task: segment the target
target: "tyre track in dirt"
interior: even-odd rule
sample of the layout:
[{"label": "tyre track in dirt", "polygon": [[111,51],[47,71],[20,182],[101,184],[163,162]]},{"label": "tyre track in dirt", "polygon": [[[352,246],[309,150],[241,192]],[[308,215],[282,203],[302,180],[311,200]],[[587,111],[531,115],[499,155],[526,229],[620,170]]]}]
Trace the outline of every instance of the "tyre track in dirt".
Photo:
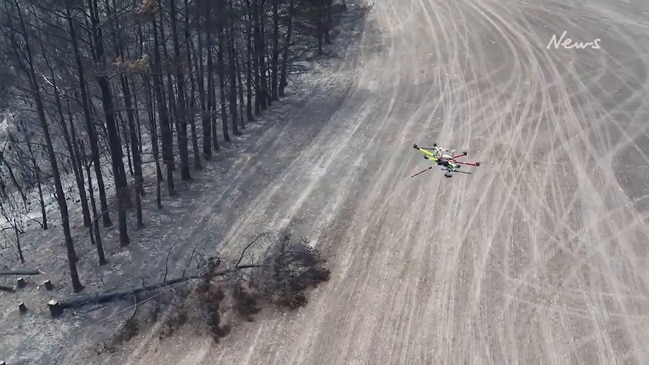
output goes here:
[{"label": "tyre track in dirt", "polygon": [[[308,306],[289,316],[267,310],[256,323],[240,325],[216,347],[188,333],[168,352],[142,351],[132,363],[252,363],[256,364],[443,363],[639,363],[648,359],[643,344],[649,340],[648,250],[642,247],[649,239],[647,212],[638,211],[634,202],[643,196],[628,196],[629,188],[613,173],[619,154],[634,150],[646,163],[649,146],[642,146],[634,139],[647,131],[641,124],[649,114],[640,102],[649,96],[646,73],[649,48],[649,29],[641,25],[638,13],[649,10],[606,1],[586,2],[467,0],[389,0],[376,4],[368,21],[381,31],[368,30],[362,39],[354,89],[296,158],[264,188],[253,203],[246,206],[226,237],[234,243],[264,227],[291,227],[314,238],[314,244],[326,252],[333,270],[332,279],[313,292]],[[439,169],[413,180],[406,177],[424,163],[412,150],[412,143],[435,143],[466,150],[484,163],[473,175],[444,179]],[[575,40],[606,39],[601,50],[546,49],[550,38],[566,29]],[[281,144],[265,152],[281,155]]]}]

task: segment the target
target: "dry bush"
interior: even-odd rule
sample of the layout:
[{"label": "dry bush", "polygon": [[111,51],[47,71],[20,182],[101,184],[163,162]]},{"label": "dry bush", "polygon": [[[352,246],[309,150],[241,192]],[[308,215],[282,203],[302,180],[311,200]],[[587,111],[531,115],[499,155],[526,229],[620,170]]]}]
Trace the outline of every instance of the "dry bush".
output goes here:
[{"label": "dry bush", "polygon": [[[223,323],[224,314],[233,313],[238,318],[248,321],[254,321],[254,315],[260,311],[263,304],[272,304],[292,309],[307,305],[307,290],[329,279],[330,271],[324,267],[324,261],[317,250],[311,248],[305,238],[294,238],[289,233],[267,232],[258,236],[246,246],[238,260],[225,265],[221,258],[201,255],[196,255],[197,268],[200,273],[198,280],[191,288],[191,294],[184,293],[175,297],[181,300],[172,305],[158,335],[160,339],[168,338],[180,327],[187,323],[200,324],[202,329],[216,341],[230,333],[230,324]],[[142,321],[142,325],[149,325],[157,319],[157,312],[162,306],[161,302],[147,313],[147,318]],[[156,310],[156,315],[149,314]]]},{"label": "dry bush", "polygon": [[308,240],[303,237],[294,238],[288,231],[283,232],[265,232],[259,235],[246,246],[236,262],[231,262],[229,268],[221,269],[222,261],[219,257],[206,257],[202,256],[197,259],[200,272],[204,273],[195,288],[195,296],[201,317],[207,328],[208,333],[216,340],[228,334],[231,328],[221,322],[224,313],[231,311],[247,321],[254,321],[254,315],[260,311],[262,303],[269,303],[293,309],[306,305],[307,301],[306,290],[328,280],[331,273],[324,266],[325,261],[317,250],[309,246]]},{"label": "dry bush", "polygon": [[122,326],[110,339],[103,343],[103,345],[96,350],[97,354],[100,354],[104,352],[110,353],[114,353],[120,347],[124,344],[129,341],[133,338],[139,333],[140,329],[140,322],[134,317],[130,317],[132,318],[127,319]]},{"label": "dry bush", "polygon": [[258,296],[246,286],[245,283],[233,281],[230,286],[230,293],[235,304],[235,308],[238,314],[243,317],[247,321],[251,322],[254,320],[253,315],[261,311],[261,309],[258,304]]},{"label": "dry bush", "polygon": [[330,272],[324,265],[325,261],[317,250],[309,246],[309,241],[303,237],[295,239],[289,232],[279,234],[279,238],[266,248],[260,266],[254,270],[251,279],[251,285],[255,288],[257,295],[279,305],[288,307],[292,309],[305,305],[307,301],[305,292],[308,288],[317,286],[321,282],[329,280]]},{"label": "dry bush", "polygon": [[158,337],[161,339],[167,338],[173,335],[176,330],[182,326],[187,322],[189,318],[185,302],[182,303],[173,307],[170,311],[170,315],[166,317],[163,323]]}]

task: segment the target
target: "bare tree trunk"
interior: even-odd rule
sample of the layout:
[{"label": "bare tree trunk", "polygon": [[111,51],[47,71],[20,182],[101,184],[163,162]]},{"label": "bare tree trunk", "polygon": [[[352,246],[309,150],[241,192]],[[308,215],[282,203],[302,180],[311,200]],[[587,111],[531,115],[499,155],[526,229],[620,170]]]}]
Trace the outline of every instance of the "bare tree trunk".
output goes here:
[{"label": "bare tree trunk", "polygon": [[278,77],[279,63],[278,65],[279,57],[279,36],[280,38],[279,29],[279,23],[280,19],[279,12],[279,0],[272,0],[273,16],[272,14],[273,22],[273,34],[272,47],[271,70],[271,97],[274,101],[278,100]]},{"label": "bare tree trunk", "polygon": [[[218,150],[218,140],[215,139],[216,109],[214,80],[213,57],[211,47],[208,46],[207,59],[207,95],[208,99],[207,103],[208,109],[208,119],[204,123],[204,153],[205,151],[205,143],[211,142],[209,148],[210,157],[213,146],[214,146],[215,151]],[[207,128],[205,128],[205,124],[207,124]],[[207,156],[206,159],[210,160]]]},{"label": "bare tree trunk", "polygon": [[10,176],[12,183],[21,196],[21,199],[25,208],[27,205],[27,197],[24,192],[22,187],[17,180],[15,175],[11,166],[6,160],[2,159],[2,163],[7,167],[7,170]]},{"label": "bare tree trunk", "polygon": [[30,135],[26,129],[23,118],[19,118],[21,129],[24,133],[29,155],[31,166],[33,170],[35,180],[36,180],[39,199],[39,203],[41,211],[41,216],[43,221],[42,226],[44,230],[48,230],[48,223],[47,216],[46,207],[43,194],[41,178],[40,172],[40,168],[36,160],[33,149]]},{"label": "bare tree trunk", "polygon": [[[121,131],[120,138],[124,141],[129,141],[129,133],[127,125],[123,118],[122,112],[119,111],[115,113],[119,123],[116,124],[118,128],[118,135]],[[124,146],[126,149],[127,164],[130,177],[134,174],[133,166],[131,149],[129,143],[125,142]],[[115,100],[115,104],[119,110],[119,104],[118,100]],[[129,102],[130,105],[130,99]]]},{"label": "bare tree trunk", "polygon": [[19,256],[19,258],[21,263],[25,263],[24,255],[23,254],[22,247],[20,239],[20,232],[18,228],[17,223],[14,222],[13,227],[14,232],[16,241],[16,245]]},{"label": "bare tree trunk", "polygon": [[173,144],[174,127],[179,131],[179,118],[177,117],[178,109],[176,98],[177,94],[174,89],[174,84],[171,71],[173,67],[174,61],[170,57],[168,53],[163,18],[161,15],[159,28],[160,34],[160,40],[159,44],[164,56],[166,73],[165,74],[167,82],[162,85],[166,85],[167,93],[167,98],[169,109],[169,115],[171,122],[168,129],[170,148],[170,158],[167,162],[168,172],[168,181],[170,177],[173,181],[173,174],[169,175],[169,171],[176,171],[176,165]]},{"label": "bare tree trunk", "polygon": [[257,55],[259,59],[260,85],[261,89],[261,95],[260,95],[262,102],[261,106],[263,111],[271,105],[270,95],[268,89],[268,72],[266,60],[266,38],[265,34],[266,30],[266,19],[265,4],[266,0],[255,0],[259,2],[259,9],[257,13],[258,21],[258,29],[257,48],[258,46]]},{"label": "bare tree trunk", "polygon": [[[66,122],[59,94],[59,89],[57,88],[56,77],[48,58],[44,55],[45,62],[49,70],[50,74],[54,97],[57,111],[65,143],[72,160],[72,165],[82,210],[82,214],[85,228],[91,226],[91,218],[87,198],[85,192],[85,183],[83,177],[83,172],[78,169],[78,162],[79,156],[76,154],[72,144],[71,137]],[[74,122],[71,110],[68,108],[69,125],[73,126]],[[40,42],[42,47],[45,48],[41,38]]]},{"label": "bare tree trunk", "polygon": [[151,93],[151,87],[148,76],[143,77],[146,88],[147,110],[149,121],[149,125],[151,137],[152,150],[156,168],[156,203],[158,209],[162,209],[161,188],[161,184],[163,180],[163,177],[160,160],[158,138],[157,124],[155,119],[154,106],[154,99]]},{"label": "bare tree trunk", "polygon": [[[234,42],[235,36],[234,32],[235,24],[234,16],[230,16],[229,22],[230,26],[227,32],[228,38],[227,42],[228,46],[229,83],[230,88],[229,97],[229,103],[231,118],[232,131],[235,136],[241,135],[238,128],[237,97],[237,77],[236,79],[237,71],[234,48],[235,46]],[[230,1],[231,5],[230,6],[232,9],[232,1]]]},{"label": "bare tree trunk", "polygon": [[[84,288],[80,281],[76,265],[78,260],[74,246],[69,223],[69,214],[58,165],[52,141],[51,136],[39,85],[34,65],[30,43],[29,33],[26,28],[18,0],[14,0],[20,23],[27,59],[29,81],[37,111],[37,113],[43,132],[46,144],[47,153],[50,160],[51,167],[54,180],[57,200],[59,207],[64,234],[64,238],[66,246],[71,279],[74,293],[81,292]],[[15,51],[20,58],[16,45]]]},{"label": "bare tree trunk", "polygon": [[228,117],[226,103],[225,73],[224,50],[225,46],[224,35],[224,30],[222,24],[222,20],[219,20],[219,27],[217,32],[218,44],[217,56],[219,85],[219,92],[221,111],[222,130],[225,143],[226,142],[230,142],[230,138],[228,128]]},{"label": "bare tree trunk", "polygon": [[259,3],[261,0],[253,0],[252,10],[254,53],[254,58],[255,62],[254,64],[255,72],[254,70],[255,82],[255,110],[257,114],[266,109],[267,107],[263,84],[265,84],[265,79],[264,70],[265,72],[264,57],[263,42],[261,32],[261,24],[259,10]]},{"label": "bare tree trunk", "polygon": [[94,240],[98,255],[99,261],[99,265],[105,265],[107,262],[103,248],[103,245],[98,223],[99,217],[97,211],[94,195],[92,179],[90,172],[90,168],[91,162],[87,161],[86,156],[83,140],[80,140],[79,143],[81,151],[82,161],[83,165],[85,166],[88,177],[88,183],[90,202],[91,207],[93,216],[93,229],[91,229],[91,236],[94,232]]},{"label": "bare tree trunk", "polygon": [[184,75],[182,69],[181,63],[182,57],[180,49],[180,44],[178,40],[177,23],[177,12],[175,0],[170,0],[170,21],[173,44],[175,66],[174,64],[176,84],[178,89],[178,98],[176,118],[177,122],[177,136],[179,153],[181,168],[181,180],[186,181],[191,180],[189,161],[188,149],[186,100]]},{"label": "bare tree trunk", "polygon": [[245,130],[246,128],[246,124],[244,120],[244,116],[245,112],[246,104],[244,100],[244,85],[242,81],[242,75],[244,72],[244,68],[242,65],[243,62],[238,51],[238,46],[236,34],[232,30],[233,36],[233,51],[234,55],[233,57],[235,61],[237,70],[238,91],[239,97],[239,120],[241,128]]},{"label": "bare tree trunk", "polygon": [[190,83],[190,96],[188,104],[189,110],[188,116],[190,125],[192,144],[194,162],[194,166],[196,170],[202,169],[202,165],[200,156],[200,152],[198,144],[198,138],[196,128],[196,83],[192,57],[193,43],[191,35],[189,31],[189,17],[190,19],[188,0],[184,0],[185,15],[184,18],[184,39],[188,42],[187,55],[187,64]]},{"label": "bare tree trunk", "polygon": [[[56,104],[59,110],[64,137],[66,144],[71,156],[75,178],[79,194],[79,198],[85,227],[89,227],[91,224],[90,210],[89,210],[87,197],[85,191],[85,183],[82,169],[80,171],[78,162],[79,157],[74,148],[72,141],[74,137],[74,133],[70,136],[67,128],[65,119],[62,114],[59,97],[55,91]],[[68,114],[70,126],[74,132],[74,120],[72,114],[68,106]]]},{"label": "bare tree trunk", "polygon": [[[204,6],[197,5],[195,17],[197,24],[197,50],[196,65],[198,77],[198,89],[201,105],[202,141],[203,155],[206,160],[210,161],[212,152],[211,129],[211,89],[211,75],[208,73],[211,72],[211,52],[209,46],[210,39],[209,14],[206,14],[206,40],[208,43],[208,48],[207,59],[208,57],[207,76],[205,73],[205,68],[203,64],[203,49],[201,19],[202,21],[201,10],[205,10]],[[207,96],[205,88],[205,77],[207,77]]]},{"label": "bare tree trunk", "polygon": [[[138,148],[138,152],[140,156],[140,162],[142,162],[142,140],[141,123],[140,111],[139,106],[140,108],[140,102],[138,98],[137,92],[135,92],[137,89],[135,79],[134,77],[130,79],[130,85],[131,85],[130,89],[134,91],[132,94],[133,102],[133,107],[135,119],[136,131],[137,144]],[[144,188],[142,186],[141,191],[141,195],[144,196],[146,195]]]},{"label": "bare tree trunk", "polygon": [[[253,42],[252,14],[250,6],[250,0],[246,0],[246,14],[247,12],[246,21],[246,44],[247,48],[246,57],[246,113],[248,122],[254,122],[255,118],[253,112],[253,103],[252,99],[253,83]],[[255,113],[258,113],[258,105],[255,101]]]},{"label": "bare tree trunk", "polygon": [[176,194],[173,177],[173,136],[170,125],[169,116],[165,99],[163,87],[160,48],[158,37],[156,18],[152,19],[154,42],[154,75],[153,79],[156,98],[157,108],[159,114],[162,142],[162,155],[163,161],[166,166],[167,176],[167,186],[169,196],[175,196]]},{"label": "bare tree trunk", "polygon": [[[127,232],[127,219],[126,212],[127,206],[128,188],[124,168],[121,138],[118,131],[115,116],[115,110],[108,77],[104,72],[100,72],[95,76],[100,90],[103,113],[105,117],[112,163],[112,171],[114,176],[114,180],[118,206],[118,222],[120,246],[126,246],[131,242]],[[105,65],[104,41],[99,16],[99,12],[96,0],[88,0],[90,9],[90,17],[94,48],[93,53],[95,62],[101,65]]]},{"label": "bare tree trunk", "polygon": [[130,140],[131,152],[133,156],[133,160],[135,180],[134,188],[135,198],[136,213],[137,227],[140,228],[144,227],[141,199],[143,188],[143,181],[142,164],[136,129],[134,113],[131,103],[131,94],[128,81],[123,74],[120,79],[125,105],[127,110],[128,126]]},{"label": "bare tree trunk", "polygon": [[73,46],[79,79],[80,91],[87,132],[88,133],[93,163],[99,192],[102,218],[104,227],[109,227],[113,225],[110,217],[105,190],[105,186],[101,169],[101,165],[98,140],[95,125],[91,118],[91,114],[86,86],[85,74],[82,62],[81,54],[79,48],[77,34],[72,15],[71,8],[66,8],[66,16],[68,23],[71,42]]},{"label": "bare tree trunk", "polygon": [[[211,132],[210,137],[210,141],[212,142],[212,146],[215,152],[219,150],[219,145],[216,132],[217,118],[217,107],[214,75],[215,73],[213,59],[213,44],[212,40],[213,36],[212,16],[213,4],[208,1],[204,3],[206,6],[205,12],[206,16],[206,31],[207,35],[206,39],[207,43],[207,70],[206,70],[208,81],[207,79],[208,97],[208,107],[210,119],[210,126],[208,130]],[[204,131],[204,138],[207,138],[207,132]]]},{"label": "bare tree trunk", "polygon": [[[123,132],[123,137],[127,151],[129,170],[130,175],[135,175],[133,191],[135,194],[136,222],[138,229],[143,227],[143,218],[141,200],[141,196],[143,192],[142,162],[138,137],[136,127],[136,114],[138,114],[133,107],[134,98],[131,92],[127,75],[123,73],[118,77],[122,94],[122,99],[124,103],[128,124],[124,123],[121,112],[119,114]],[[128,59],[129,53],[126,47],[126,58],[125,55],[125,48],[120,26],[116,19],[109,23],[114,42],[114,52],[122,60]],[[116,13],[117,8],[114,0],[112,2],[112,10],[107,0],[105,0],[105,6],[108,12],[107,16],[110,18]],[[130,196],[130,192],[126,183],[125,199],[129,199],[127,203],[129,208],[131,207]]]},{"label": "bare tree trunk", "polygon": [[287,30],[283,50],[281,71],[278,94],[281,97],[285,96],[285,89],[287,85],[288,60],[292,33],[293,29],[293,16],[295,0],[289,0],[290,2],[287,19]]}]

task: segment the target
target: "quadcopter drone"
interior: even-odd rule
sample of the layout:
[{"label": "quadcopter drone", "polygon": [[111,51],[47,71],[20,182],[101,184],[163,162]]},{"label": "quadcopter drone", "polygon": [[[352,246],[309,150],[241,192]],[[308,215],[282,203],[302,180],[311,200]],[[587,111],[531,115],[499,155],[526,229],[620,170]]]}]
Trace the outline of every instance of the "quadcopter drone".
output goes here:
[{"label": "quadcopter drone", "polygon": [[424,155],[424,159],[432,161],[436,164],[411,176],[414,177],[422,173],[431,169],[436,166],[440,166],[445,171],[445,177],[450,178],[452,177],[454,173],[460,173],[471,174],[471,172],[464,171],[460,171],[461,165],[477,167],[480,166],[480,162],[468,162],[458,161],[458,159],[467,155],[467,151],[455,156],[455,150],[450,151],[446,148],[440,147],[436,143],[431,147],[421,147],[416,144],[412,145],[414,149],[416,149]]}]

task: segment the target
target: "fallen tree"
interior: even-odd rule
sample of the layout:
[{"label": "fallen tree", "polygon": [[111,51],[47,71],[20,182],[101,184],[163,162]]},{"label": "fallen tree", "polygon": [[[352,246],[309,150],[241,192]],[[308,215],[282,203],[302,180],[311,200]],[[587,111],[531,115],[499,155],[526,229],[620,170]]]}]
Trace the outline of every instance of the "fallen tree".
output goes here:
[{"label": "fallen tree", "polygon": [[[74,298],[71,298],[57,303],[62,309],[77,308],[87,305],[92,305],[129,298],[136,295],[153,291],[185,282],[202,278],[205,274],[198,275],[176,278],[152,285],[144,286],[124,291],[115,291],[89,294]],[[233,270],[214,272],[214,276],[222,276],[231,273]],[[250,268],[246,266],[236,267],[237,270]]]},{"label": "fallen tree", "polygon": [[39,275],[42,273],[38,270],[31,270],[27,269],[25,270],[3,271],[0,271],[0,276],[23,275]]},{"label": "fallen tree", "polygon": [[[321,282],[329,279],[329,270],[321,266],[324,262],[317,251],[309,246],[305,238],[294,239],[289,232],[264,232],[256,237],[245,246],[237,260],[230,261],[225,269],[220,269],[224,261],[219,256],[196,255],[197,269],[196,274],[163,281],[156,284],[138,287],[127,290],[88,294],[70,298],[59,302],[49,303],[50,307],[55,304],[57,310],[52,312],[53,316],[61,313],[63,309],[76,308],[130,298],[137,295],[146,294],[182,283],[201,279],[195,288],[200,301],[215,306],[224,296],[218,293],[225,288],[229,289],[235,301],[239,304],[242,314],[250,314],[256,302],[256,298],[263,298],[275,303],[293,308],[306,304],[304,290]],[[218,307],[206,308],[207,312],[218,311]]]},{"label": "fallen tree", "polygon": [[[97,348],[98,353],[115,351],[140,331],[149,329],[155,321],[160,321],[158,336],[160,340],[172,336],[176,329],[188,324],[210,336],[216,341],[228,334],[232,325],[242,318],[248,321],[254,321],[253,315],[261,310],[262,304],[273,304],[292,309],[307,304],[305,290],[329,279],[330,271],[323,266],[325,261],[315,249],[309,246],[308,240],[301,237],[296,239],[287,232],[264,232],[256,237],[245,246],[236,260],[223,260],[218,256],[192,255],[192,260],[196,262],[196,273],[178,278],[130,290],[99,293],[70,299],[60,303],[54,301],[49,304],[53,315],[63,314],[63,307],[70,308],[131,298],[135,300],[135,311],[113,335]],[[163,305],[168,309],[163,317],[158,315]],[[180,288],[184,282],[192,286]]]}]

